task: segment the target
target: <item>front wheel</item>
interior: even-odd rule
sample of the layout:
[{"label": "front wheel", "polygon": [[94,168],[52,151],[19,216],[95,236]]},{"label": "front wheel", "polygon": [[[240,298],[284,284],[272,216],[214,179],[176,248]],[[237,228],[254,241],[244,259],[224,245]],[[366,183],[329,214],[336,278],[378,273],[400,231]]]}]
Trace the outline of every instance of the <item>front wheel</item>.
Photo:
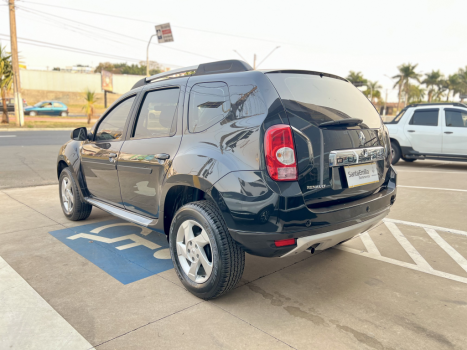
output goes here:
[{"label": "front wheel", "polygon": [[401,151],[399,146],[396,142],[392,141],[391,140],[391,145],[392,159],[391,164],[394,165],[400,160],[401,156]]},{"label": "front wheel", "polygon": [[73,178],[72,174],[69,168],[64,168],[60,174],[59,183],[59,189],[61,205],[64,214],[69,220],[76,221],[83,220],[89,217],[91,213],[92,207],[89,203],[85,202],[81,195],[79,191],[76,183]]},{"label": "front wheel", "polygon": [[213,203],[204,200],[186,204],[178,210],[172,221],[169,236],[170,250],[173,263],[178,276],[185,288],[198,297],[206,300],[216,298],[234,288],[242,276],[245,263],[245,254],[241,247],[232,239],[219,210]]}]

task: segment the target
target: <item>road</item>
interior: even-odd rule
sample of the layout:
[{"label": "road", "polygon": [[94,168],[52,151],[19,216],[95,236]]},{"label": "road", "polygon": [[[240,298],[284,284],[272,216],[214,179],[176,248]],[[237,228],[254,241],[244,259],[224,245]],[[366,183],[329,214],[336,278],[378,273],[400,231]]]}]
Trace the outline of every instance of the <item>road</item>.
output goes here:
[{"label": "road", "polygon": [[[74,222],[66,219],[61,210],[57,185],[20,188],[0,189],[0,306],[0,339],[0,348],[133,349],[171,348],[298,349],[433,349],[465,349],[467,314],[467,228],[464,211],[467,195],[467,163],[420,161],[409,163],[402,161],[396,165],[398,181],[397,199],[387,219],[369,231],[333,249],[311,255],[307,253],[285,259],[269,259],[247,255],[245,271],[239,285],[226,296],[207,302],[196,298],[184,289],[167,258],[167,240],[155,232],[126,224],[96,208],[87,220]],[[51,159],[56,157],[57,145],[25,146],[26,147],[51,147]],[[141,244],[134,247],[134,238]],[[133,279],[124,279],[125,273]]]},{"label": "road", "polygon": [[32,186],[53,184],[57,183],[56,168],[56,159],[60,146],[69,140],[71,130],[69,131],[36,131],[0,132],[0,188],[7,188]]}]

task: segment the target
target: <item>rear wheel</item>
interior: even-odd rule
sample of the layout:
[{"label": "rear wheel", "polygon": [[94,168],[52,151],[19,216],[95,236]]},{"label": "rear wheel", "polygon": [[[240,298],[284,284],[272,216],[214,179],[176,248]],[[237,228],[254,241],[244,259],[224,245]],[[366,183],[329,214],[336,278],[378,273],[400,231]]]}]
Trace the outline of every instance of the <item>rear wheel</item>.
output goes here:
[{"label": "rear wheel", "polygon": [[194,295],[205,300],[216,298],[234,288],[242,276],[245,262],[245,256],[243,250],[231,237],[220,212],[213,203],[204,200],[187,204],[177,211],[172,221],[169,236],[170,250],[173,263],[178,276],[185,287]]},{"label": "rear wheel", "polygon": [[63,117],[66,117],[68,114],[65,110],[63,113],[62,111],[60,115]]},{"label": "rear wheel", "polygon": [[29,112],[29,116],[35,116],[38,114],[34,111],[30,111],[32,112]]},{"label": "rear wheel", "polygon": [[401,156],[401,151],[399,146],[396,142],[392,141],[391,142],[392,161],[391,164],[394,165],[400,160]]},{"label": "rear wheel", "polygon": [[59,183],[59,190],[61,205],[64,215],[69,219],[73,221],[77,221],[87,219],[91,213],[92,207],[89,203],[85,202],[80,193],[69,169],[70,168],[64,168],[60,174]]}]

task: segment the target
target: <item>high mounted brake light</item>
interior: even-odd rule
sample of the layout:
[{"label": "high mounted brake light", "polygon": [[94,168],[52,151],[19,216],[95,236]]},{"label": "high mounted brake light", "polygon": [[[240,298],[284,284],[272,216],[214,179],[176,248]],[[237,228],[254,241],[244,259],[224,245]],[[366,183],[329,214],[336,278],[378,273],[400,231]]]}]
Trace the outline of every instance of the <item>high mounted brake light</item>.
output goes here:
[{"label": "high mounted brake light", "polygon": [[271,178],[276,181],[293,181],[297,180],[298,176],[297,166],[293,139],[291,127],[287,125],[279,124],[271,127],[266,131],[264,143],[265,151],[266,165]]}]

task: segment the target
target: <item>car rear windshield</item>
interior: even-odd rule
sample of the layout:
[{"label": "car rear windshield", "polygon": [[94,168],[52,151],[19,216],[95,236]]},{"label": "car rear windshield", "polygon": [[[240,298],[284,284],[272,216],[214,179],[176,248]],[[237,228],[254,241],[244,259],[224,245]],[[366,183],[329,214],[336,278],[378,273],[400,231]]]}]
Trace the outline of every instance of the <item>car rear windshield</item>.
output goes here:
[{"label": "car rear windshield", "polygon": [[306,111],[311,122],[317,125],[326,122],[351,118],[363,119],[362,127],[373,128],[379,128],[381,125],[381,119],[377,111],[365,96],[355,87],[351,83],[340,79],[317,74],[283,73],[268,73],[267,75],[277,90],[286,108],[291,111],[297,110],[302,112]]}]

